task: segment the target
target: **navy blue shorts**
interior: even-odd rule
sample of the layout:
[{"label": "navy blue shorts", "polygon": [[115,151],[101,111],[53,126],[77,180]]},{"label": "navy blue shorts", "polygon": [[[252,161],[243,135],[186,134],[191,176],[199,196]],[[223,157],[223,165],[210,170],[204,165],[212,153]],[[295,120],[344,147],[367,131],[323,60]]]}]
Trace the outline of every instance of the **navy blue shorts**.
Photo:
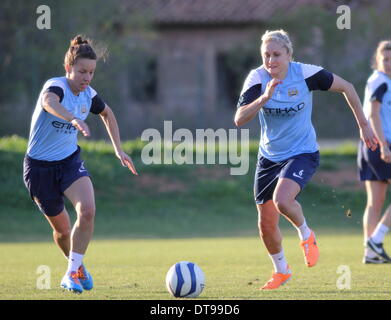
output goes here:
[{"label": "navy blue shorts", "polygon": [[305,153],[296,155],[289,159],[278,162],[273,162],[262,156],[258,158],[255,174],[254,189],[254,197],[257,205],[265,203],[269,200],[273,199],[273,194],[279,178],[288,178],[298,183],[301,189],[301,191],[310,180],[319,165],[319,152],[317,151],[313,153]]},{"label": "navy blue shorts", "polygon": [[33,159],[26,155],[24,159],[24,170],[23,175],[25,184],[30,194],[31,199],[36,203],[41,212],[48,216],[55,216],[61,213],[64,209],[64,197],[63,192],[74,182],[78,179],[84,176],[90,176],[84,165],[84,161],[81,160],[80,155],[80,146],[76,151],[65,159],[58,161],[45,161]]},{"label": "navy blue shorts", "polygon": [[369,150],[364,143],[360,141],[358,148],[357,164],[359,171],[359,176],[361,181],[369,180],[372,181],[385,181],[391,178],[391,164],[385,162],[381,159],[380,150],[379,146],[375,151]]}]

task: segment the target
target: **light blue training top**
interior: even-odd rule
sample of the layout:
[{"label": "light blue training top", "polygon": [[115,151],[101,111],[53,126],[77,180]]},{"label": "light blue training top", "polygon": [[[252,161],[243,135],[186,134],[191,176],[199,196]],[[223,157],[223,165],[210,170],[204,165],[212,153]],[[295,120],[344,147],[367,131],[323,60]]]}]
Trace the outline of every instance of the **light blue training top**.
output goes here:
[{"label": "light blue training top", "polygon": [[32,118],[27,151],[27,155],[32,158],[37,160],[54,161],[62,160],[70,155],[77,150],[77,138],[78,130],[69,122],[53,115],[42,108],[42,97],[44,92],[50,87],[58,87],[62,89],[64,94],[61,103],[66,109],[76,117],[84,121],[87,117],[90,111],[92,100],[97,93],[94,89],[89,86],[77,96],[73,94],[65,77],[56,77],[46,81],[39,95]]},{"label": "light blue training top", "polygon": [[368,78],[365,89],[363,108],[364,113],[367,119],[369,119],[371,104],[372,101],[377,101],[381,103],[380,114],[380,118],[384,135],[386,140],[391,144],[391,78],[386,74],[382,72],[375,70],[369,78]]},{"label": "light blue training top", "polygon": [[[274,162],[282,161],[290,158],[298,154],[316,152],[318,148],[315,131],[311,121],[312,107],[312,90],[328,90],[332,84],[334,75],[321,67],[290,61],[286,78],[282,80],[282,84],[277,85],[273,95],[261,109],[258,113],[261,129],[259,149],[259,155],[260,155]],[[252,70],[245,81],[238,104],[238,107],[249,104],[260,96],[264,91],[268,82],[272,79],[270,75],[263,66],[264,65]]]}]

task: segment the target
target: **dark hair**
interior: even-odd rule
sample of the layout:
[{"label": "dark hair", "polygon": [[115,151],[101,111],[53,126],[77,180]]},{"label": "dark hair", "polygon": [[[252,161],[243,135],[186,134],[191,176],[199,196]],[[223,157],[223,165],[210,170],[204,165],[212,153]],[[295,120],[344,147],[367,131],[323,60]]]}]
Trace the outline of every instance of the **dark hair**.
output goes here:
[{"label": "dark hair", "polygon": [[64,66],[69,65],[74,65],[79,58],[85,58],[94,60],[98,60],[106,55],[106,49],[101,49],[99,54],[97,55],[92,45],[92,41],[89,39],[83,39],[82,35],[78,35],[72,39],[70,43],[70,46],[65,55],[64,62]]}]

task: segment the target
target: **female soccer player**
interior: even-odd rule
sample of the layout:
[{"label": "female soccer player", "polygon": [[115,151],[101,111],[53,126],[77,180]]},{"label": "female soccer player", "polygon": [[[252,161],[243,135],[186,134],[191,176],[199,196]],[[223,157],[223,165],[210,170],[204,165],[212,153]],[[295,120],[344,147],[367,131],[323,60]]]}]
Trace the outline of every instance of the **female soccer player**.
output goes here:
[{"label": "female soccer player", "polygon": [[391,153],[390,149],[391,137],[391,41],[381,41],[378,46],[373,61],[373,66],[374,71],[367,81],[363,106],[365,115],[370,123],[379,142],[380,148],[375,151],[370,150],[364,144],[360,143],[358,155],[358,163],[360,180],[365,181],[365,185],[367,196],[367,202],[363,218],[364,242],[366,245],[363,262],[366,263],[390,263],[391,259],[384,250],[383,245],[383,240],[391,225],[391,208],[389,205],[382,218],[380,218],[385,199],[388,186],[391,181]]},{"label": "female soccer player", "polygon": [[267,249],[274,266],[274,271],[271,278],[261,289],[275,289],[289,280],[293,274],[285,258],[282,246],[282,236],[278,225],[280,213],[290,221],[298,231],[306,265],[311,268],[318,262],[319,253],[314,233],[307,225],[300,205],[295,199],[309,181],[319,164],[319,155],[315,132],[311,122],[312,90],[326,90],[343,93],[357,121],[360,131],[360,135],[369,148],[376,149],[376,139],[362,111],[360,101],[352,84],[320,67],[292,61],[292,44],[287,33],[283,30],[268,31],[262,36],[261,53],[263,65],[251,71],[244,83],[234,120],[236,125],[240,126],[251,120],[258,114],[261,126],[261,133],[258,160],[255,174],[254,193],[258,214],[258,224],[260,235]]},{"label": "female soccer player", "polygon": [[[61,282],[61,287],[80,294],[84,290],[90,290],[93,286],[93,280],[83,264],[83,258],[93,234],[95,210],[94,189],[87,170],[80,156],[81,151],[77,143],[77,134],[80,130],[85,137],[90,136],[90,132],[85,120],[90,112],[100,115],[110,137],[116,154],[123,166],[127,166],[133,174],[138,175],[130,157],[122,150],[119,131],[116,119],[112,110],[99,96],[90,84],[95,72],[98,57],[91,45],[89,40],[84,40],[79,34],[71,41],[70,46],[65,55],[64,67],[66,72],[66,76],[49,79],[44,85],[40,94],[33,114],[27,151],[24,160],[24,180],[31,197],[45,216],[52,228],[54,241],[68,259],[68,269]],[[72,229],[69,216],[64,204],[64,196],[68,198],[75,208],[77,215],[77,220]]]}]

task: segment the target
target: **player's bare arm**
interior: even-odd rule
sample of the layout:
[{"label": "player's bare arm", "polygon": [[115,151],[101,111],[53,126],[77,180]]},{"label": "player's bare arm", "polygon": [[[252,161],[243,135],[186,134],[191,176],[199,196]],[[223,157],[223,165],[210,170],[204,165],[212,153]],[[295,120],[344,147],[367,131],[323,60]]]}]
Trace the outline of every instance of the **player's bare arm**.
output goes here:
[{"label": "player's bare arm", "polygon": [[366,119],[362,109],[360,100],[356,91],[351,83],[334,74],[334,79],[329,91],[338,92],[343,94],[346,100],[354,115],[360,131],[360,137],[363,141],[371,150],[376,150],[378,141],[376,137],[372,130],[371,126]]},{"label": "player's bare arm", "polygon": [[238,127],[243,125],[247,123],[252,120],[259,111],[272,96],[277,85],[281,83],[281,81],[277,79],[272,79],[267,85],[264,93],[257,99],[250,104],[239,107],[235,115],[234,122]]},{"label": "player's bare arm", "polygon": [[60,118],[72,123],[75,128],[82,132],[83,135],[87,137],[90,136],[90,131],[88,125],[82,120],[74,117],[74,115],[67,110],[60,102],[60,98],[56,94],[51,92],[48,92],[43,95],[42,100],[42,107],[48,112]]},{"label": "player's bare arm", "polygon": [[120,159],[122,165],[127,167],[133,174],[138,175],[132,160],[122,149],[119,130],[115,115],[110,107],[106,103],[104,110],[100,114],[100,116],[105,125],[107,131],[109,135],[113,145],[115,152],[116,156]]}]

